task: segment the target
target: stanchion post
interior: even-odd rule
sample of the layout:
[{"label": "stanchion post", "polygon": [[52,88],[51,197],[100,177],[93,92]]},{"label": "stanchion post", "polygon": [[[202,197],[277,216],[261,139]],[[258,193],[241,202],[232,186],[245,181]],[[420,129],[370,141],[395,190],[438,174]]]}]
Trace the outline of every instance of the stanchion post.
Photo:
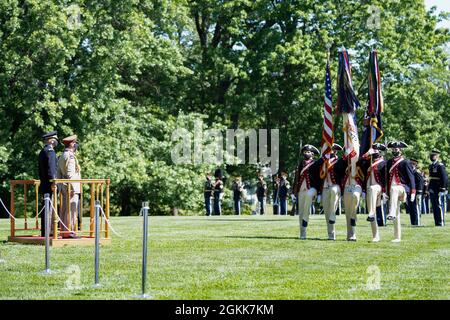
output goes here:
[{"label": "stanchion post", "polygon": [[141,297],[144,298],[149,298],[146,294],[146,287],[147,265],[147,255],[148,249],[147,251],[148,241],[148,211],[149,209],[148,202],[143,202],[142,204],[143,220],[143,247],[142,268],[142,290]]},{"label": "stanchion post", "polygon": [[44,196],[44,202],[45,206],[44,213],[44,217],[45,223],[44,221],[45,241],[45,269],[44,273],[48,274],[49,272],[50,274],[50,259],[49,254],[50,254],[49,250],[50,240],[50,201],[51,201],[50,196],[47,192]]},{"label": "stanchion post", "polygon": [[95,282],[94,287],[96,287],[100,286],[99,281],[99,261],[100,241],[100,225],[99,221],[100,207],[100,201],[96,200],[95,203]]},{"label": "stanchion post", "polygon": [[14,185],[11,181],[10,188],[10,195],[11,199],[10,206],[10,212],[12,216],[10,219],[10,233],[11,237],[14,237],[15,235],[15,221],[13,217],[15,216],[15,211],[14,192]]}]

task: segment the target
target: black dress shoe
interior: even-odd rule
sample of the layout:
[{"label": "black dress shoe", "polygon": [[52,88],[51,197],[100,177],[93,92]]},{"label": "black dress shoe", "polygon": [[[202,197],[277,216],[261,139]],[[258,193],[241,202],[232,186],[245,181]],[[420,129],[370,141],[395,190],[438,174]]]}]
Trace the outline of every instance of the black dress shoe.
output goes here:
[{"label": "black dress shoe", "polygon": [[367,217],[367,219],[365,219],[369,222],[374,222],[375,221],[375,217]]}]

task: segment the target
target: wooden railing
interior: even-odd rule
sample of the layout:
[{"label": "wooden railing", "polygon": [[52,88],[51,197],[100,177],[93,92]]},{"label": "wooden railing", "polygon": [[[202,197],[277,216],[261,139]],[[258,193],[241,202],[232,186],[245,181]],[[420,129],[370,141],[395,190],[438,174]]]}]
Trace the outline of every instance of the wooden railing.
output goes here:
[{"label": "wooden railing", "polygon": [[[57,186],[67,184],[67,197],[70,197],[71,189],[71,183],[80,183],[80,197],[79,201],[80,211],[80,228],[69,223],[68,230],[58,225],[61,215],[63,196],[62,192],[58,192],[58,187],[54,189],[52,199],[54,210],[56,214],[52,214],[53,220],[53,238],[56,239],[61,235],[65,233],[73,233],[79,235],[88,234],[90,238],[94,236],[94,220],[95,200],[99,200],[106,220],[101,213],[101,231],[106,239],[110,237],[108,223],[110,215],[110,196],[109,192],[110,184],[110,179],[81,179],[77,180],[67,179],[56,179],[51,181]],[[15,188],[23,184],[24,198],[23,196],[24,208],[24,228],[20,229],[16,228],[16,221],[11,217],[11,228],[10,232],[12,237],[16,236],[16,231],[41,230],[41,226],[39,226],[39,208],[41,201],[40,202],[39,191],[40,180],[10,180],[10,187],[11,198],[10,211],[13,217],[16,215]],[[35,227],[29,228],[29,216],[27,211],[28,193],[30,185],[35,187],[35,214],[34,218],[35,222]],[[89,199],[90,203],[89,210],[89,231],[83,231],[83,220],[82,222],[83,212],[84,194],[83,190],[85,185],[89,185]],[[70,203],[69,198],[66,203]],[[73,221],[70,216],[69,221]],[[69,208],[69,216],[71,214]]]}]

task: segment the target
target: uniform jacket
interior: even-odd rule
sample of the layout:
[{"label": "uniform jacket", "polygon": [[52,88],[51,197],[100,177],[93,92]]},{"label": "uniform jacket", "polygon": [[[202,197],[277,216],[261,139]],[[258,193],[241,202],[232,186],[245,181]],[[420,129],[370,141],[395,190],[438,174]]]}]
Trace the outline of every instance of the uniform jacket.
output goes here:
[{"label": "uniform jacket", "polygon": [[315,188],[319,195],[321,191],[322,181],[320,177],[320,171],[321,161],[309,160],[313,162],[303,174],[301,174],[303,169],[311,162],[304,160],[298,165],[296,172],[295,182],[293,190],[294,190],[294,194],[298,194],[300,190],[302,184],[305,179],[307,184],[308,189],[311,188]]},{"label": "uniform jacket", "polygon": [[280,181],[279,192],[279,196],[282,200],[283,199],[287,198],[290,187],[289,181],[286,179],[281,179]]},{"label": "uniform jacket", "polygon": [[[60,157],[58,161],[57,176],[58,179],[70,179],[77,180],[81,179],[80,167],[78,161],[74,152],[66,148],[63,153]],[[80,183],[70,183],[71,190],[75,193],[80,193]],[[67,184],[63,184],[64,187],[67,188]]]},{"label": "uniform jacket", "polygon": [[205,183],[204,184],[204,196],[207,197],[211,197],[213,193],[213,188],[214,188],[213,184],[211,180],[206,179]]},{"label": "uniform jacket", "polygon": [[[332,183],[340,186],[342,185],[342,181],[345,175],[345,171],[347,166],[347,162],[343,159],[341,158],[335,157],[330,159],[330,165],[328,169],[328,173],[326,174],[330,175],[330,178]],[[319,169],[320,168],[325,160],[323,157],[317,161],[320,161],[319,165]],[[326,178],[322,180],[322,188],[321,186],[322,190],[325,184]]]},{"label": "uniform jacket", "polygon": [[40,184],[39,188],[40,192],[44,194],[47,193],[51,194],[52,193],[50,180],[55,179],[57,174],[57,161],[56,154],[53,148],[46,144],[39,154],[39,159],[38,163]]},{"label": "uniform jacket", "polygon": [[398,179],[400,184],[404,186],[405,189],[408,194],[412,193],[416,194],[416,189],[414,175],[412,166],[408,160],[403,158],[403,159],[395,168],[391,170],[392,167],[395,161],[397,161],[399,157],[388,160],[386,166],[387,174],[388,178],[387,187],[388,194],[390,191],[390,189],[393,179]]},{"label": "uniform jacket", "polygon": [[242,197],[242,183],[233,182],[232,188],[233,192],[233,199],[236,200],[240,200]]},{"label": "uniform jacket", "polygon": [[416,189],[416,193],[418,194],[422,194],[424,191],[424,178],[421,172],[414,170],[414,174]]},{"label": "uniform jacket", "polygon": [[219,179],[215,181],[214,186],[214,194],[219,194],[223,192],[223,184],[222,180]]},{"label": "uniform jacket", "polygon": [[386,192],[386,181],[387,175],[386,168],[387,162],[381,157],[372,160],[372,163],[370,160],[370,156],[368,157],[363,157],[364,161],[362,166],[365,177],[364,182],[363,191],[366,192],[368,182],[370,178],[372,170],[374,173],[375,182],[379,184],[382,188],[382,193]]},{"label": "uniform jacket", "polygon": [[429,190],[433,190],[434,193],[442,192],[446,191],[448,187],[448,176],[443,163],[437,161],[429,165],[429,187],[428,185]]},{"label": "uniform jacket", "polygon": [[256,191],[257,197],[260,198],[266,197],[267,191],[267,186],[265,182],[258,181]]}]

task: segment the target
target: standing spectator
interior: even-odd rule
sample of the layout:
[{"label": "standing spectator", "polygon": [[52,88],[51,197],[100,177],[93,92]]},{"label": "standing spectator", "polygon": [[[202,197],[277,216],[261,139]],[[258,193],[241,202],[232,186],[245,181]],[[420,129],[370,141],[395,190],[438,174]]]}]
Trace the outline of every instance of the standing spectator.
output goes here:
[{"label": "standing spectator", "polygon": [[[54,191],[56,187],[54,183],[49,181],[56,178],[57,170],[57,159],[56,154],[54,150],[58,144],[57,131],[53,131],[43,135],[44,143],[45,144],[39,155],[38,165],[40,182],[39,189],[39,193],[43,195],[45,194],[49,194],[51,199]],[[41,236],[45,237],[45,215],[41,213]],[[43,201],[43,207],[45,204]]]},{"label": "standing spectator", "polygon": [[[62,233],[63,238],[74,238],[75,234],[74,232],[78,226],[78,215],[79,197],[81,190],[79,181],[74,183],[66,183],[62,184],[61,192],[62,194],[62,207],[61,218],[63,225],[63,229],[70,229]],[[81,180],[81,170],[75,152],[75,146],[77,142],[77,135],[73,135],[63,139],[65,149],[58,162],[57,177],[59,179]]]},{"label": "standing spectator", "polygon": [[429,190],[430,198],[433,209],[434,218],[436,226],[445,226],[446,199],[448,183],[448,176],[445,167],[443,163],[439,161],[439,156],[440,152],[437,150],[431,150],[430,157],[431,163],[429,167]]},{"label": "standing spectator", "polygon": [[213,184],[211,180],[212,176],[211,173],[207,173],[206,176],[206,180],[204,184],[204,200],[205,206],[206,216],[210,216],[211,214],[211,199],[213,195],[213,188],[214,188]]},{"label": "standing spectator", "polygon": [[259,174],[258,179],[256,191],[260,212],[261,215],[265,214],[265,208],[267,192],[267,186],[265,181],[264,180],[264,176],[261,174]]},{"label": "standing spectator", "polygon": [[243,190],[243,186],[241,181],[241,177],[237,176],[236,178],[235,176],[235,180],[232,185],[233,196],[235,213],[236,215],[240,215],[241,213],[241,202]]}]

